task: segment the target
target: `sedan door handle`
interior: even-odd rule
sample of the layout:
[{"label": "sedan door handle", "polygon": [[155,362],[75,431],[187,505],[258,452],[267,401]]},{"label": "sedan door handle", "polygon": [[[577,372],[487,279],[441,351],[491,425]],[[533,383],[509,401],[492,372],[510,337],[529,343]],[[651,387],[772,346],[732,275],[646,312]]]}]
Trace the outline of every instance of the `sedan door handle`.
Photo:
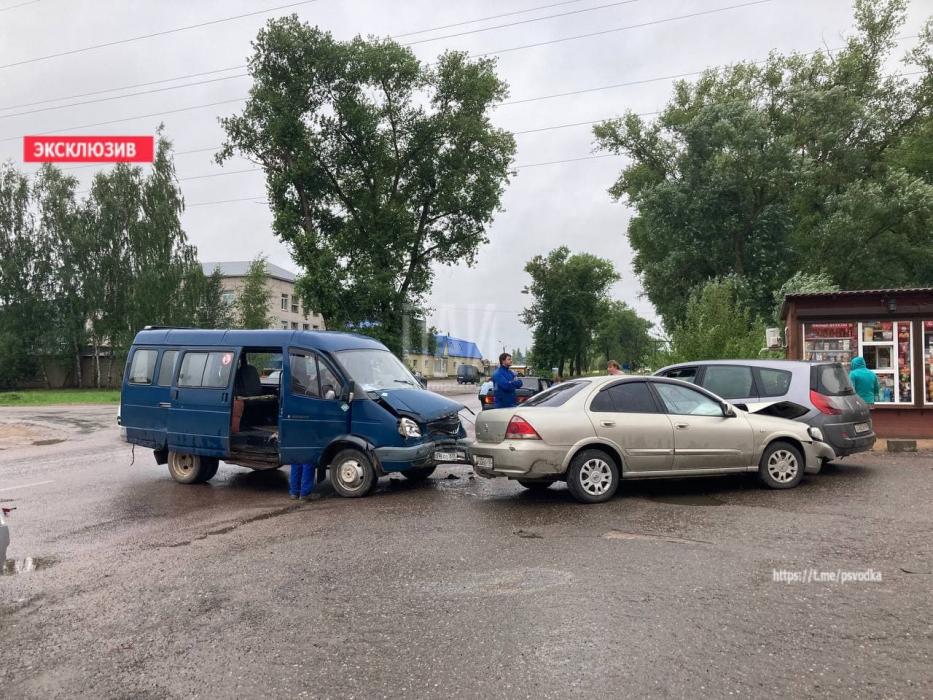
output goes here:
[{"label": "sedan door handle", "polygon": [[679,429],[687,429],[689,428],[689,424],[685,423],[677,423],[676,422],[675,427]]},{"label": "sedan door handle", "polygon": [[171,402],[159,402],[159,404],[158,404],[160,408],[171,408]]},{"label": "sedan door handle", "polygon": [[611,427],[616,425],[615,421],[611,420],[601,420],[601,425],[605,427]]}]

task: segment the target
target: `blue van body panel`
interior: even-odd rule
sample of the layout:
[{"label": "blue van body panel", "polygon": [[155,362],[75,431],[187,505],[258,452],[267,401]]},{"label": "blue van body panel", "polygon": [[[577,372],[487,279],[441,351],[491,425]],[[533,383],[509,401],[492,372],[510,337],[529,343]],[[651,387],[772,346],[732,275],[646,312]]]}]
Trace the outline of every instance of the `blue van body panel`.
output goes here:
[{"label": "blue van body panel", "polygon": [[195,329],[154,329],[140,331],[134,341],[134,345],[165,345],[213,347],[226,345],[260,347],[279,347],[298,346],[328,352],[353,349],[375,349],[386,350],[385,346],[371,338],[357,334],[326,331],[262,330],[217,330]]},{"label": "blue van body panel", "polygon": [[135,353],[140,350],[155,350],[158,354],[153,376],[158,377],[165,351],[157,346],[145,346],[134,349],[127,359],[122,395],[121,424],[126,430],[127,438],[130,442],[155,449],[163,449],[166,444],[166,435],[170,397],[170,386],[157,386],[154,382],[148,385],[128,383],[128,377]]},{"label": "blue van body panel", "polygon": [[464,406],[445,397],[430,391],[411,388],[399,388],[380,391],[380,395],[395,411],[414,414],[426,421],[432,421],[449,414],[453,411],[458,411]]},{"label": "blue van body panel", "polygon": [[[126,441],[152,448],[227,459],[231,453],[231,418],[237,372],[232,371],[226,387],[178,387],[177,376],[183,354],[189,351],[233,351],[235,368],[243,348],[258,348],[283,353],[282,380],[280,385],[278,429],[278,461],[283,464],[315,462],[332,457],[340,448],[352,444],[374,458],[378,472],[384,473],[434,465],[435,450],[463,452],[467,442],[463,425],[452,420],[463,406],[456,402],[423,389],[400,387],[367,394],[358,388],[353,403],[292,394],[290,380],[289,348],[314,352],[334,366],[344,385],[351,380],[335,352],[360,349],[389,350],[375,339],[356,334],[324,331],[163,329],[155,328],[138,332],[128,359],[121,399],[121,423],[126,429]],[[159,351],[153,381],[148,386],[128,383],[133,354],[142,348]],[[170,386],[158,387],[156,381],[164,354],[170,350],[179,350]],[[422,426],[423,437],[406,439],[398,431],[398,417],[409,415]]]},{"label": "blue van body panel", "polygon": [[173,397],[169,411],[167,445],[170,451],[222,458],[230,452],[231,405],[230,388],[183,388],[172,388]]}]

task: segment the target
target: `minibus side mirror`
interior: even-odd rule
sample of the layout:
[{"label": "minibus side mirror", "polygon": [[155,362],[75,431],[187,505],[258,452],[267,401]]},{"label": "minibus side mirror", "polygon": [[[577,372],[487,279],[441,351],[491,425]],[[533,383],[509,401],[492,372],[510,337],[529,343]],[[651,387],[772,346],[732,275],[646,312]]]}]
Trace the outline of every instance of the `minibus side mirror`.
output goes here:
[{"label": "minibus side mirror", "polygon": [[345,397],[346,402],[353,403],[356,390],[355,381],[350,381],[347,386]]}]

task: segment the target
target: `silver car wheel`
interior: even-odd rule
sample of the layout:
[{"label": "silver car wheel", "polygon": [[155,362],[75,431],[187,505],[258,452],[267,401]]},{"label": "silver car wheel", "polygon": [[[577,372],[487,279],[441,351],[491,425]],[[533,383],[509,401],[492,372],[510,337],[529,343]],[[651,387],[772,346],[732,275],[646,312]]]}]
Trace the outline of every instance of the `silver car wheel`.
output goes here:
[{"label": "silver car wheel", "polygon": [[767,470],[770,476],[778,483],[787,483],[792,481],[797,475],[800,467],[796,455],[787,450],[780,449],[774,451],[769,457],[767,465]]},{"label": "silver car wheel", "polygon": [[342,463],[337,470],[338,477],[343,487],[350,491],[354,491],[358,490],[363,486],[364,480],[364,470],[361,464],[356,460],[351,459]]},{"label": "silver car wheel", "polygon": [[585,492],[593,496],[599,496],[604,494],[608,491],[612,484],[612,473],[609,464],[603,460],[599,459],[590,459],[584,463],[580,470],[579,480]]}]

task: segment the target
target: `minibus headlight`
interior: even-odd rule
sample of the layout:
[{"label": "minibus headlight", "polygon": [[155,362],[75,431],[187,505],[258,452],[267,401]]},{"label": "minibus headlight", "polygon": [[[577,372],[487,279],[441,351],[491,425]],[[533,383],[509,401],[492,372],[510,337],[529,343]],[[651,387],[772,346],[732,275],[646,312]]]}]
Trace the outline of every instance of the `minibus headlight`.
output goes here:
[{"label": "minibus headlight", "polygon": [[405,437],[421,437],[422,434],[420,428],[416,422],[408,418],[400,418],[398,426],[398,430],[401,435]]}]

